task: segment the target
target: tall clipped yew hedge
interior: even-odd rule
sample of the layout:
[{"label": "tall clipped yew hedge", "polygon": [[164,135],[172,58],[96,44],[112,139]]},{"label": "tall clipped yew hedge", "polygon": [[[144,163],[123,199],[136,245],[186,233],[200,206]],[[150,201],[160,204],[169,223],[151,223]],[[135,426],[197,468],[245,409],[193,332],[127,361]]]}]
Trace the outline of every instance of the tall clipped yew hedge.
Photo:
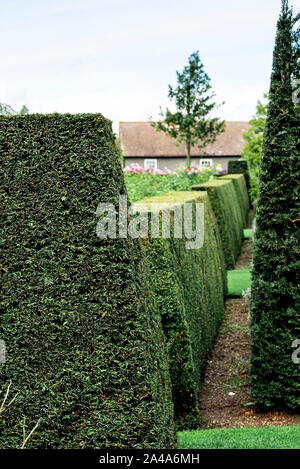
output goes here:
[{"label": "tall clipped yew hedge", "polygon": [[28,430],[41,418],[41,424],[28,442],[28,448],[167,448],[175,445],[170,386],[164,343],[160,322],[149,286],[149,279],[139,243],[129,239],[100,241],[96,235],[97,218],[95,212],[100,201],[118,204],[118,195],[126,191],[110,122],[99,115],[53,115],[5,116],[0,118],[0,149],[1,259],[0,338],[5,340],[7,348],[7,363],[0,365],[0,388],[3,393],[11,379],[11,396],[18,394],[17,398],[0,418],[0,448],[16,448],[21,442],[21,420],[25,414]]},{"label": "tall clipped yew hedge", "polygon": [[230,160],[228,163],[228,173],[231,174],[244,174],[245,179],[247,187],[248,191],[249,190],[250,186],[250,177],[248,163],[246,160]]},{"label": "tall clipped yew hedge", "polygon": [[234,268],[235,262],[241,248],[243,237],[243,228],[244,224],[241,215],[242,206],[241,205],[241,201],[238,197],[232,180],[228,179],[226,180],[219,178],[200,185],[194,186],[192,190],[207,191],[217,222],[219,228],[226,267],[229,270]]},{"label": "tall clipped yew hedge", "polygon": [[300,117],[296,113],[292,95],[293,91],[291,80],[299,53],[293,42],[293,27],[295,22],[287,1],[283,1],[281,14],[278,22],[270,89],[267,122],[264,139],[260,176],[259,193],[257,208],[257,226],[255,241],[251,307],[252,313],[251,338],[252,343],[251,376],[251,393],[256,402],[265,407],[276,406],[287,406],[294,409],[300,410],[300,366],[292,361],[293,342],[300,337],[300,215]]},{"label": "tall clipped yew hedge", "polygon": [[199,424],[198,397],[202,374],[222,317],[224,312],[224,297],[226,286],[226,273],[218,227],[209,200],[207,193],[193,192],[174,192],[155,197],[137,203],[151,207],[151,204],[164,203],[171,209],[176,205],[182,207],[184,203],[204,203],[204,242],[203,247],[195,249],[186,249],[186,238],[176,239],[173,234],[170,239],[157,238],[144,240],[144,244],[151,275],[152,286],[162,321],[168,345],[175,415],[177,427],[181,429],[196,428]]},{"label": "tall clipped yew hedge", "polygon": [[233,182],[239,203],[240,211],[240,216],[244,227],[247,225],[248,215],[250,207],[250,203],[247,186],[245,178],[243,174],[226,174],[228,175],[221,176],[219,180],[225,180],[229,179]]}]

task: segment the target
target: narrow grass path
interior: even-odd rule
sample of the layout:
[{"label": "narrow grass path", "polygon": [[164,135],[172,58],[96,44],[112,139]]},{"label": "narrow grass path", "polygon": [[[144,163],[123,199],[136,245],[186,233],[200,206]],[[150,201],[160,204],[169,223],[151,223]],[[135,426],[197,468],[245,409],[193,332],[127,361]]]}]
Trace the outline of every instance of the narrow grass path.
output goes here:
[{"label": "narrow grass path", "polygon": [[240,270],[231,270],[227,272],[228,292],[228,297],[241,297],[243,292],[247,291],[251,284],[251,271],[248,269],[242,269]]},{"label": "narrow grass path", "polygon": [[247,228],[245,229],[244,230],[244,239],[251,239],[253,235],[253,230],[251,228]]}]

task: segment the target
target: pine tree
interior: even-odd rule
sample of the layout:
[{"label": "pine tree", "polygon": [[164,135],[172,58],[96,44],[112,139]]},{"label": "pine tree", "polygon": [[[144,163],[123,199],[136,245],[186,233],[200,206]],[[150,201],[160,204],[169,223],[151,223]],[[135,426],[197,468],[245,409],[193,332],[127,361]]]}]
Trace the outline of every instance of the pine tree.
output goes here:
[{"label": "pine tree", "polygon": [[177,87],[175,88],[169,85],[168,97],[175,102],[176,112],[171,112],[168,108],[160,113],[163,120],[152,124],[158,131],[162,131],[180,143],[184,142],[186,146],[186,168],[190,169],[191,161],[191,148],[196,145],[199,148],[203,148],[208,144],[214,142],[218,134],[222,133],[225,129],[225,122],[218,119],[209,117],[210,113],[219,106],[213,100],[215,94],[211,92],[210,77],[204,72],[204,67],[197,51],[190,55],[188,62],[181,73],[177,71]]},{"label": "pine tree", "polygon": [[270,89],[268,113],[263,145],[257,209],[257,229],[255,237],[254,260],[252,279],[251,324],[251,394],[256,402],[265,407],[280,405],[300,409],[300,365],[292,361],[293,346],[300,337],[300,155],[300,121],[294,97],[293,81],[299,64],[299,49],[294,28],[299,16],[295,18],[287,0],[282,0],[282,9],[278,22]]}]

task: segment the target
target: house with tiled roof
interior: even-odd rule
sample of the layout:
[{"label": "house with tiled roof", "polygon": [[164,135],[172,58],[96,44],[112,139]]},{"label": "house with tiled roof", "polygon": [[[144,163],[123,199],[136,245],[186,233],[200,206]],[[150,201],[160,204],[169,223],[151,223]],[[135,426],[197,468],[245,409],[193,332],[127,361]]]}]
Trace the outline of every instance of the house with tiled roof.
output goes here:
[{"label": "house with tiled roof", "polygon": [[[185,144],[178,145],[176,141],[163,132],[159,132],[151,126],[151,122],[120,122],[119,127],[119,136],[124,157],[124,166],[136,163],[145,168],[162,169],[166,168],[175,169],[179,166],[184,167],[186,156]],[[241,158],[241,152],[245,142],[241,134],[249,128],[248,122],[234,121],[227,121],[225,132],[219,135],[214,143],[208,145],[201,150],[195,145],[191,151],[191,165],[197,167],[218,166],[220,169],[227,170],[228,161]]]}]

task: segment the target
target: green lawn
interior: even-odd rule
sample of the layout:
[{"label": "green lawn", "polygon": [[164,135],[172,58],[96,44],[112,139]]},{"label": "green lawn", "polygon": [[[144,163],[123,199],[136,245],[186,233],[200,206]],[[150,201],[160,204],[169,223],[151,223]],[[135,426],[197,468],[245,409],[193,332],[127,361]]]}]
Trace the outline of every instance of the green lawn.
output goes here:
[{"label": "green lawn", "polygon": [[249,428],[238,428],[207,430],[184,431],[178,433],[178,445],[180,449],[300,449],[300,426],[289,426],[283,427],[269,426],[271,427]]},{"label": "green lawn", "polygon": [[228,289],[228,296],[239,297],[242,295],[242,291],[245,291],[250,287],[251,283],[251,271],[247,269],[242,269],[244,270],[233,270],[227,271]]},{"label": "green lawn", "polygon": [[252,239],[253,235],[253,230],[251,229],[244,229],[243,231],[243,235],[244,239]]},{"label": "green lawn", "polygon": [[176,174],[168,174],[164,176],[146,173],[147,174],[138,174],[124,173],[125,181],[130,201],[135,202],[147,198],[164,194],[171,191],[191,191],[193,186],[207,182],[212,177],[212,170],[208,170],[202,171],[198,174],[194,173],[190,175],[185,171],[180,171],[178,170]]}]

